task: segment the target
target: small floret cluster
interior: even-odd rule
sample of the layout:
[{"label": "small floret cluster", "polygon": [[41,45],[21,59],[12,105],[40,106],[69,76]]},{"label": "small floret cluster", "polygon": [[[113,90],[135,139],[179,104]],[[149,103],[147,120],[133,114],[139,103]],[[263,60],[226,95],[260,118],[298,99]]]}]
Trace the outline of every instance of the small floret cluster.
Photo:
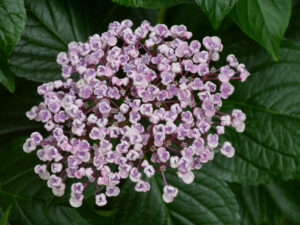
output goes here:
[{"label": "small floret cluster", "polygon": [[182,25],[174,25],[170,29],[162,23],[152,27],[147,20],[134,30],[133,24],[130,20],[110,23],[107,33],[92,35],[86,43],[72,42],[68,45],[68,52],[59,53],[57,63],[61,65],[63,79],[43,84],[37,88],[44,101],[26,113],[28,119],[42,122],[48,134],[43,136],[38,132],[34,132],[24,145],[24,151],[28,153],[35,151],[42,163],[35,166],[34,172],[45,180],[56,196],[64,196],[67,180],[73,181],[69,202],[74,207],[81,207],[84,197],[84,191],[87,185],[95,185],[95,203],[99,206],[107,205],[107,197],[119,196],[120,190],[118,186],[123,179],[129,179],[135,183],[136,192],[146,192],[150,190],[149,178],[155,175],[162,177],[164,183],[163,198],[164,202],[172,202],[178,193],[177,188],[168,184],[165,171],[170,168],[176,171],[179,178],[188,185],[194,181],[194,171],[200,169],[202,165],[213,159],[215,153],[220,153],[227,157],[233,157],[235,151],[230,142],[221,142],[218,137],[225,133],[225,126],[232,126],[238,132],[244,132],[246,115],[240,110],[235,108],[230,114],[220,111],[222,101],[234,93],[234,87],[230,82],[234,80],[245,81],[249,75],[244,64],[240,64],[234,55],[227,55],[227,64],[217,69],[212,65],[218,60],[223,47],[218,37],[205,37],[201,43],[196,40],[189,41],[193,35]]}]

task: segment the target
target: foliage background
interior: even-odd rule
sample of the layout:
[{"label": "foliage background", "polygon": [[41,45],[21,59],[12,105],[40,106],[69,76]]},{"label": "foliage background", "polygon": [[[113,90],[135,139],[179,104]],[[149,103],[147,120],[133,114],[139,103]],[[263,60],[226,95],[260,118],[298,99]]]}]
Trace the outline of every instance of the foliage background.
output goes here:
[{"label": "foliage background", "polygon": [[[33,225],[74,224],[79,225],[98,224],[126,224],[187,225],[191,224],[208,225],[300,225],[300,47],[300,2],[295,0],[102,0],[0,0],[0,89],[0,225]],[[225,48],[221,57],[232,52],[248,67],[252,75],[245,84],[236,83],[236,93],[224,103],[224,109],[241,108],[247,113],[246,130],[242,135],[228,129],[225,138],[233,143],[236,149],[236,155],[232,160],[219,156],[211,163],[206,165],[197,173],[195,182],[191,185],[183,185],[172,172],[168,174],[168,181],[180,189],[180,194],[172,204],[165,204],[161,199],[161,177],[151,179],[151,191],[145,194],[135,193],[132,186],[128,183],[123,184],[121,196],[117,197],[104,208],[94,206],[93,189],[87,190],[85,203],[80,209],[72,209],[68,203],[68,197],[54,198],[44,183],[33,172],[33,168],[37,161],[37,157],[23,153],[22,148],[24,140],[33,130],[41,129],[39,124],[28,121],[25,117],[25,111],[41,100],[36,93],[37,86],[42,82],[59,79],[60,71],[55,59],[58,52],[66,50],[69,41],[86,41],[91,34],[102,33],[110,22],[126,18],[132,19],[136,24],[147,18],[151,23],[184,24],[194,33],[194,38],[199,40],[208,35],[217,35],[221,37]]]}]

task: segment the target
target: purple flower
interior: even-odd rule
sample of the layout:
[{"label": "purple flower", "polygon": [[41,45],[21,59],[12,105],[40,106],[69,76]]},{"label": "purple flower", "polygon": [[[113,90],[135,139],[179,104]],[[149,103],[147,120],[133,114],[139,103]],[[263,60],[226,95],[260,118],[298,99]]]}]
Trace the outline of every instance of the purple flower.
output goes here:
[{"label": "purple flower", "polygon": [[110,197],[114,196],[118,196],[120,192],[120,189],[116,186],[106,186],[106,196]]},{"label": "purple flower", "polygon": [[148,192],[150,189],[150,184],[148,182],[140,180],[140,181],[137,182],[135,188],[136,191],[139,192]]},{"label": "purple flower", "polygon": [[80,207],[82,204],[82,203],[84,196],[82,193],[73,193],[72,191],[71,196],[69,200],[70,205],[76,208]]},{"label": "purple flower", "polygon": [[177,188],[170,185],[166,185],[163,190],[163,198],[166,203],[168,203],[172,202],[175,197],[176,197],[178,193],[178,189]]},{"label": "purple flower", "polygon": [[74,207],[81,207],[84,197],[84,190],[87,185],[96,185],[95,202],[97,206],[107,205],[107,197],[117,196],[120,192],[119,185],[123,179],[128,179],[135,183],[135,191],[146,192],[150,190],[150,183],[146,180],[156,175],[162,177],[164,184],[162,199],[167,203],[172,202],[178,193],[178,188],[168,185],[165,171],[168,166],[176,171],[179,179],[188,185],[195,180],[194,170],[199,170],[203,164],[213,160],[215,152],[232,158],[235,151],[230,142],[222,143],[219,136],[224,135],[226,126],[232,126],[239,132],[244,132],[246,115],[240,110],[234,109],[231,114],[221,111],[223,100],[233,94],[235,88],[230,82],[234,79],[244,82],[250,74],[244,64],[239,63],[233,54],[226,56],[227,64],[217,68],[215,62],[219,60],[223,46],[219,37],[205,37],[202,41],[190,40],[193,34],[183,25],[175,25],[170,28],[161,23],[153,27],[147,20],[135,29],[130,19],[120,22],[114,22],[110,24],[107,32],[93,35],[84,43],[71,42],[68,46],[68,52],[58,53],[57,63],[61,65],[62,80],[42,84],[38,88],[38,94],[43,96],[43,102],[31,108],[26,114],[29,119],[42,122],[48,134],[33,132],[23,145],[24,151],[28,153],[35,151],[38,157],[43,163],[35,166],[34,171],[41,179],[45,180],[55,196],[64,196],[67,181],[73,180],[69,202]]},{"label": "purple flower", "polygon": [[107,202],[106,195],[103,193],[99,193],[101,194],[97,194],[95,197],[95,202],[97,206],[103,206],[107,204]]},{"label": "purple flower", "polygon": [[229,158],[232,158],[233,157],[235,153],[235,149],[232,146],[230,142],[224,142],[223,146],[221,148],[220,153]]}]

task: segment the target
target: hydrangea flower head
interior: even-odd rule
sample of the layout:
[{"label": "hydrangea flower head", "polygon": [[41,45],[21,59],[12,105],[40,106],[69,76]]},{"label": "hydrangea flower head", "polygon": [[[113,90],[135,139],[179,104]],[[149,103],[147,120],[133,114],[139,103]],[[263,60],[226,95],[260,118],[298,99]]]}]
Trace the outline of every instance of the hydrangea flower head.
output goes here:
[{"label": "hydrangea flower head", "polygon": [[223,45],[218,37],[205,37],[201,43],[196,40],[190,41],[192,35],[184,25],[168,27],[162,23],[152,27],[146,20],[137,28],[133,30],[133,23],[129,20],[110,23],[107,33],[92,35],[86,43],[72,42],[68,45],[68,52],[58,53],[57,63],[61,65],[63,79],[43,84],[38,87],[38,93],[43,96],[44,101],[27,112],[27,117],[32,120],[41,121],[49,135],[44,137],[36,131],[24,143],[24,151],[28,153],[35,151],[38,157],[42,162],[33,169],[44,180],[56,196],[63,196],[66,188],[66,180],[72,180],[70,202],[73,207],[80,207],[84,198],[84,191],[87,185],[95,185],[97,192],[95,196],[95,205],[102,206],[107,204],[109,198],[120,194],[119,186],[121,180],[128,179],[135,183],[136,192],[146,192],[152,189],[147,179],[155,175],[161,176],[165,184],[162,197],[165,202],[172,202],[178,193],[177,188],[168,184],[165,170],[169,168],[176,170],[179,179],[188,184],[192,183],[195,177],[193,171],[201,169],[202,165],[213,159],[216,151],[231,159],[236,151],[230,142],[220,143],[219,136],[225,133],[225,126],[232,126],[239,132],[244,132],[246,115],[240,110],[234,109],[231,114],[220,111],[223,99],[227,99],[234,91],[234,87],[229,81],[236,80],[245,81],[250,74],[242,63],[241,65],[233,54],[227,56],[227,64],[219,68],[213,68],[213,63],[219,60]]}]

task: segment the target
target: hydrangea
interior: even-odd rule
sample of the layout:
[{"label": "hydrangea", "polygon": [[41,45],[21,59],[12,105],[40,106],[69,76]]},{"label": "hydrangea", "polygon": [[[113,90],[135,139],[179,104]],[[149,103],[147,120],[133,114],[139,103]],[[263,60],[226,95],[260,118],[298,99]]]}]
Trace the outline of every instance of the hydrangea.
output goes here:
[{"label": "hydrangea", "polygon": [[230,158],[234,156],[235,150],[230,142],[221,143],[219,138],[225,131],[225,126],[232,126],[238,132],[244,132],[246,115],[240,109],[234,109],[231,114],[220,111],[223,99],[227,99],[234,91],[234,87],[229,81],[236,80],[245,81],[250,74],[244,64],[240,64],[234,55],[227,55],[227,64],[217,69],[212,65],[219,60],[223,46],[219,37],[205,37],[201,43],[196,40],[189,41],[193,35],[182,25],[175,25],[170,28],[163,24],[152,26],[146,20],[137,28],[133,30],[133,24],[130,20],[110,23],[107,33],[92,35],[86,43],[72,42],[68,44],[68,52],[58,53],[57,62],[61,66],[63,79],[43,84],[38,87],[38,94],[43,96],[44,101],[27,112],[27,117],[31,120],[41,121],[49,136],[43,136],[35,131],[24,143],[24,151],[28,153],[35,151],[38,157],[42,162],[33,169],[44,180],[56,196],[64,196],[67,180],[73,180],[69,202],[74,207],[80,207],[84,198],[84,191],[87,185],[95,185],[97,192],[95,196],[95,204],[99,206],[107,205],[107,198],[119,195],[120,191],[118,186],[122,180],[129,179],[135,183],[136,192],[146,192],[150,190],[150,184],[147,180],[156,174],[162,177],[164,184],[162,199],[167,203],[172,202],[178,193],[177,188],[168,184],[165,170],[169,168],[176,170],[179,179],[188,184],[192,183],[195,176],[193,171],[201,169],[202,165],[213,159],[216,152]]}]

